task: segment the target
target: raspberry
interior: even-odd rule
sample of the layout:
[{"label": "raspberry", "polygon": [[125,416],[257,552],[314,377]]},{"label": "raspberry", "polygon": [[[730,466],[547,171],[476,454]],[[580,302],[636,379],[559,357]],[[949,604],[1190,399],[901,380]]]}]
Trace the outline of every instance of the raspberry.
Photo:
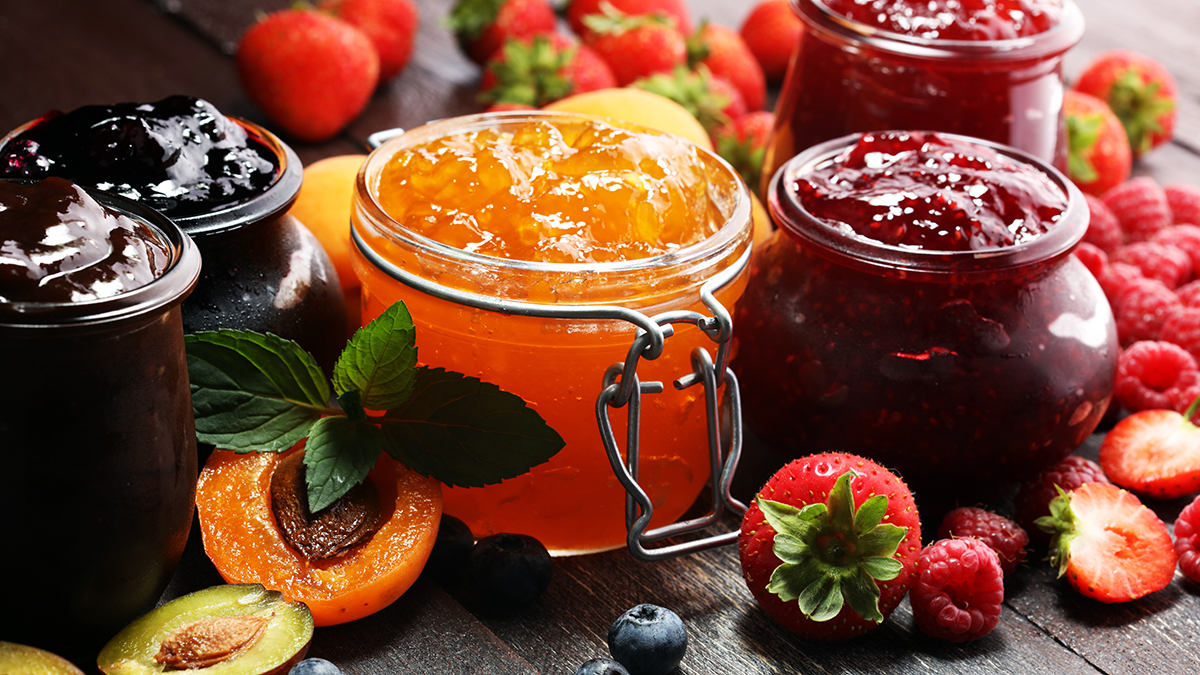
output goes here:
[{"label": "raspberry", "polygon": [[1007,518],[981,508],[973,507],[960,507],[946,514],[938,531],[938,538],[954,538],[973,537],[984,542],[996,552],[1002,569],[1005,575],[1009,574],[1025,559],[1025,547],[1028,543],[1029,537],[1023,528]]},{"label": "raspberry", "polygon": [[1126,263],[1109,263],[1102,276],[1097,278],[1110,304],[1115,307],[1117,298],[1128,288],[1133,281],[1144,278],[1140,269]]},{"label": "raspberry", "polygon": [[914,619],[923,632],[932,637],[958,642],[976,639],[989,633],[998,623],[1004,596],[1003,573],[996,553],[982,541],[972,538],[942,539],[924,549],[917,564],[918,577],[908,593]]},{"label": "raspberry", "polygon": [[1110,208],[1098,197],[1088,194],[1084,194],[1091,218],[1082,241],[1096,246],[1107,253],[1113,252],[1124,243],[1124,236],[1117,218]]},{"label": "raspberry", "polygon": [[1184,307],[1200,308],[1200,280],[1196,280],[1188,283],[1174,290]]},{"label": "raspberry", "polygon": [[1016,521],[1025,528],[1031,540],[1044,543],[1049,541],[1049,535],[1035,525],[1035,521],[1039,518],[1050,515],[1049,504],[1058,494],[1057,486],[1069,492],[1088,482],[1110,483],[1099,464],[1083,457],[1072,455],[1022,484],[1018,491],[1015,504]]},{"label": "raspberry", "polygon": [[1178,559],[1178,567],[1181,573],[1193,582],[1200,583],[1200,536],[1200,496],[1198,496],[1178,514],[1174,526],[1174,546]]},{"label": "raspberry", "polygon": [[[1185,414],[1192,403],[1200,394],[1200,372],[1186,372],[1181,374],[1176,386],[1166,392],[1170,408],[1181,414]],[[1195,425],[1200,417],[1200,412],[1196,412],[1190,421]]]},{"label": "raspberry", "polygon": [[1100,248],[1092,244],[1085,242],[1080,242],[1074,251],[1074,255],[1087,267],[1094,277],[1098,279],[1102,277],[1108,265],[1109,261],[1108,255]]},{"label": "raspberry", "polygon": [[1128,244],[1118,249],[1112,256],[1112,261],[1127,263],[1138,267],[1146,278],[1160,280],[1168,289],[1173,289],[1190,280],[1192,272],[1192,263],[1189,254],[1177,247],[1146,241]]},{"label": "raspberry", "polygon": [[1152,242],[1173,246],[1185,252],[1188,256],[1192,263],[1193,272],[1200,269],[1200,226],[1188,224],[1179,224],[1161,231],[1153,237]]},{"label": "raspberry", "polygon": [[1127,242],[1146,241],[1158,232],[1172,224],[1171,211],[1164,192],[1152,178],[1140,177],[1109,189],[1101,197],[1103,201],[1112,211],[1119,222]]},{"label": "raspberry", "polygon": [[1174,344],[1184,348],[1195,358],[1200,360],[1200,308],[1184,307],[1174,312],[1164,323],[1160,335],[1160,340]]},{"label": "raspberry", "polygon": [[1200,190],[1192,186],[1183,184],[1173,184],[1164,187],[1164,193],[1172,214],[1172,222],[1176,224],[1184,223],[1195,225],[1200,225]]},{"label": "raspberry", "polygon": [[1195,359],[1183,348],[1167,342],[1157,341],[1139,341],[1131,345],[1119,356],[1114,393],[1115,398],[1128,410],[1133,412],[1151,409],[1174,409],[1170,396],[1194,384],[1200,373]]},{"label": "raspberry", "polygon": [[1145,278],[1132,280],[1117,297],[1113,307],[1119,341],[1122,346],[1127,346],[1139,340],[1157,340],[1164,322],[1176,311],[1182,307],[1182,301],[1160,281]]}]

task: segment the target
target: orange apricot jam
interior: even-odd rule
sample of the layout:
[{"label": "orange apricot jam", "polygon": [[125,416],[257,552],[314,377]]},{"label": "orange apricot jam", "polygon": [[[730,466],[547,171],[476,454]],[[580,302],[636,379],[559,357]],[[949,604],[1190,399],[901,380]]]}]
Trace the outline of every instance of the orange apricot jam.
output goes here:
[{"label": "orange apricot jam", "polygon": [[[363,323],[403,299],[416,321],[419,362],[482,378],[524,398],[567,442],[562,452],[525,475],[483,488],[450,488],[444,491],[445,512],[464,520],[479,537],[506,531],[536,536],[556,555],[615,549],[625,544],[624,493],[610,467],[597,424],[596,403],[607,367],[626,358],[637,329],[629,322],[608,318],[553,318],[537,315],[538,308],[630,308],[649,316],[682,309],[712,315],[699,300],[703,282],[739,263],[751,241],[750,196],[734,172],[719,158],[675,137],[585,116],[560,113],[482,114],[441,121],[404,133],[373,152],[359,174],[351,225],[360,239],[352,264],[362,283]],[[703,389],[698,386],[678,391],[670,382],[691,372],[690,353],[699,346],[715,352],[715,344],[695,326],[677,325],[660,359],[639,363],[639,380],[664,382],[665,392],[642,396],[639,481],[656,507],[652,528],[674,522],[692,505],[710,475]],[[745,286],[740,272],[715,293],[729,310]],[[609,410],[616,437],[624,448],[627,409]],[[474,299],[505,303],[481,309]]]}]

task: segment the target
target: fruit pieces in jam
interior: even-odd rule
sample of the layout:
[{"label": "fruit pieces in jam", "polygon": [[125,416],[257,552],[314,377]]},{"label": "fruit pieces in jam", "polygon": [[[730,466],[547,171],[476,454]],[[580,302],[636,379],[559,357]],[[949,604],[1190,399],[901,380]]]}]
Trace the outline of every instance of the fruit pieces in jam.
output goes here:
[{"label": "fruit pieces in jam", "polygon": [[80,188],[65,179],[52,177],[35,183],[0,181],[0,302],[12,303],[33,302],[81,302],[113,296],[145,285],[163,273],[170,261],[167,245],[147,225],[107,209]]},{"label": "fruit pieces in jam", "polygon": [[1002,40],[1033,35],[1048,30],[1060,22],[1062,13],[1062,0],[904,0],[825,0],[824,4],[834,12],[859,23],[894,33],[929,39],[954,40]]},{"label": "fruit pieces in jam", "polygon": [[913,132],[883,132],[863,135],[854,146],[805,173],[793,186],[803,208],[821,221],[850,229],[863,237],[890,245],[940,251],[982,250],[1017,245],[1047,232],[1059,219],[1067,208],[1066,194],[1043,173],[1006,157],[992,149],[957,138]]},{"label": "fruit pieces in jam", "polygon": [[76,183],[138,200],[174,218],[204,213],[257,196],[275,180],[278,169],[273,153],[250,139],[242,127],[221,114],[213,105],[201,99],[178,95],[153,103],[126,103],[84,106],[67,113],[52,111],[12,137],[0,149],[0,178],[41,178],[52,175],[70,178]]},{"label": "fruit pieces in jam", "polygon": [[691,144],[673,136],[630,131],[597,120],[550,122],[535,119],[514,130],[487,129],[461,132],[398,153],[380,175],[379,203],[387,214],[412,231],[464,251],[501,258],[548,263],[598,263],[640,259],[663,254],[708,238],[724,221],[707,192],[706,167]]}]

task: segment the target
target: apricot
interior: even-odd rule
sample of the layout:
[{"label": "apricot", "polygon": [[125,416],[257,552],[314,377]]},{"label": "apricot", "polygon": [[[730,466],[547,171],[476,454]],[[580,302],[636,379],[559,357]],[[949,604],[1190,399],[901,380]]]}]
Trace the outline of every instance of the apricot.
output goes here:
[{"label": "apricot", "polygon": [[307,603],[317,627],[345,623],[379,611],[399,598],[417,579],[435,543],[442,507],[441,482],[415,473],[386,455],[382,455],[369,475],[379,495],[385,520],[368,540],[339,557],[310,561],[288,544],[276,521],[271,504],[270,483],[275,467],[289,454],[302,451],[299,446],[281,454],[263,453],[236,454],[222,449],[213,452],[200,476],[196,499],[204,549],[221,575],[229,583],[257,583],[282,593],[287,599]]},{"label": "apricot", "polygon": [[545,106],[546,110],[592,114],[630,122],[680,136],[707,150],[713,150],[709,135],[697,119],[681,105],[668,98],[645,90],[628,88],[612,88],[586,92],[561,99]]}]

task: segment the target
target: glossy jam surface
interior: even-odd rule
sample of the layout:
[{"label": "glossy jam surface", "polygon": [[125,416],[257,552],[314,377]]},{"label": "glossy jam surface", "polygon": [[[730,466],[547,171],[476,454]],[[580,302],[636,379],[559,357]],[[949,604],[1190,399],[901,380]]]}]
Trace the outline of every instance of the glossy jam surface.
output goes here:
[{"label": "glossy jam surface", "polygon": [[598,121],[552,123],[538,119],[512,129],[486,129],[453,134],[396,154],[379,178],[379,202],[388,215],[411,231],[462,250],[500,258],[548,263],[592,263],[641,259],[666,253],[705,239],[718,229],[724,220],[707,193],[706,166],[690,143],[673,136],[630,131]]},{"label": "glossy jam surface", "polygon": [[108,297],[145,285],[162,274],[170,260],[170,252],[158,234],[145,224],[109,210],[77,186],[62,178],[49,178],[32,184],[0,181],[0,302],[78,302]]},{"label": "glossy jam surface", "polygon": [[[764,184],[788,159],[811,146],[852,133],[898,129],[949,132],[1002,143],[1024,151],[1063,170],[1068,152],[1062,106],[1064,85],[1063,54],[1082,37],[1083,17],[1070,0],[933,0],[929,2],[864,0],[791,0],[803,23],[802,35],[777,106],[776,126],[764,160]],[[846,26],[829,13],[847,15],[866,26]],[[1021,36],[1023,42],[1015,46],[1009,38]]]},{"label": "glossy jam surface", "polygon": [[[734,174],[703,153],[703,174],[680,173],[681,185],[660,187],[657,196],[643,192],[664,165],[690,166],[695,155],[690,145],[632,143],[630,135],[601,124],[576,125],[577,118],[554,118],[564,142],[552,142],[562,154],[542,157],[546,134],[523,134],[525,120],[488,122],[515,140],[514,151],[538,166],[554,165],[559,187],[544,186],[551,197],[507,210],[494,207],[520,201],[505,187],[473,208],[493,212],[487,227],[495,257],[423,254],[388,235],[409,221],[376,220],[365,208],[356,208],[353,227],[383,259],[444,288],[459,288],[490,297],[559,305],[622,305],[653,315],[669,309],[711,314],[699,301],[699,285],[737,260],[749,246],[749,214],[734,208],[747,198]],[[624,494],[609,463],[596,420],[596,403],[607,367],[626,359],[636,331],[631,323],[614,320],[552,319],[484,311],[415,290],[385,273],[355,249],[354,267],[363,284],[363,321],[371,320],[396,301],[403,300],[414,317],[419,361],[481,378],[525,399],[567,442],[555,457],[526,474],[485,488],[447,488],[444,493],[445,512],[464,520],[479,537],[506,531],[534,535],[556,554],[577,554],[623,547],[625,541]],[[639,380],[666,382],[665,392],[642,396],[639,479],[654,503],[653,527],[674,523],[695,501],[709,477],[703,389],[678,390],[668,383],[693,371],[689,357],[695,348],[715,349],[713,342],[694,326],[678,324],[660,359],[638,363]],[[672,267],[660,256],[628,262],[618,270],[586,263],[535,267],[501,258],[508,243],[530,255],[561,262],[649,255],[652,246],[669,252],[718,228],[717,240],[730,231],[739,233],[704,262]],[[415,195],[396,178],[396,163],[389,154],[375,177],[371,159],[356,201],[396,205],[396,190],[405,190],[411,210],[427,210],[432,199]],[[556,228],[529,218],[523,208],[551,209],[564,224],[598,219],[596,227],[578,229],[573,236],[554,238]],[[447,189],[436,200],[462,205],[477,198],[469,192],[483,176],[470,175],[443,182]],[[645,223],[651,234],[638,233],[638,211],[630,202],[642,196],[662,200],[663,224]],[[715,294],[725,307],[732,307],[745,285],[742,273]],[[568,149],[587,132],[608,138],[609,151]],[[627,408],[609,410],[616,439],[625,448]],[[446,136],[481,125],[470,121],[435,135]],[[586,171],[565,168],[571,158],[593,165]],[[391,152],[412,154],[408,147],[430,145],[422,138]],[[446,159],[458,172],[466,154]],[[494,157],[491,150],[481,149],[481,167]],[[682,248],[678,255],[687,258],[695,248]],[[508,170],[496,171],[507,182]]]},{"label": "glossy jam surface", "polygon": [[[927,520],[941,507],[986,501],[1070,453],[1095,430],[1111,398],[1118,349],[1112,312],[1093,276],[1055,240],[1067,232],[1078,240],[1086,226],[1086,212],[1069,202],[1063,217],[1045,235],[984,251],[916,247],[900,250],[863,244],[854,230],[871,225],[846,216],[851,227],[829,229],[835,236],[821,241],[803,234],[828,226],[801,211],[778,208],[787,198],[772,194],[773,213],[784,225],[763,247],[755,249],[748,286],[735,312],[735,370],[740,380],[745,422],[766,447],[786,458],[824,451],[860,452],[898,471],[914,491]],[[924,263],[917,274],[896,265],[912,260]],[[983,183],[994,183],[995,172],[982,171]],[[807,154],[794,160],[799,168],[810,166]],[[794,185],[778,181],[779,192],[793,190]],[[888,169],[882,165],[868,174],[882,176]]]},{"label": "glossy jam surface", "polygon": [[823,3],[833,11],[856,22],[899,34],[928,39],[957,40],[1002,40],[1033,35],[1050,29],[1061,20],[1062,0],[827,0]]},{"label": "glossy jam surface", "polygon": [[45,116],[0,147],[0,177],[37,179],[52,175],[70,178],[75,182],[140,201],[174,218],[208,212],[219,206],[240,202],[258,195],[275,180],[278,169],[273,153],[203,99],[174,95],[158,102],[84,106],[67,113],[55,111]]},{"label": "glossy jam surface", "polygon": [[1067,199],[1062,190],[1041,171],[1015,161],[987,147],[956,138],[932,134],[901,132],[865,133],[855,145],[802,175],[793,188],[806,211],[833,227],[847,227],[862,237],[890,245],[940,251],[986,250],[1016,245],[1036,238],[1054,226],[1066,211]]}]

